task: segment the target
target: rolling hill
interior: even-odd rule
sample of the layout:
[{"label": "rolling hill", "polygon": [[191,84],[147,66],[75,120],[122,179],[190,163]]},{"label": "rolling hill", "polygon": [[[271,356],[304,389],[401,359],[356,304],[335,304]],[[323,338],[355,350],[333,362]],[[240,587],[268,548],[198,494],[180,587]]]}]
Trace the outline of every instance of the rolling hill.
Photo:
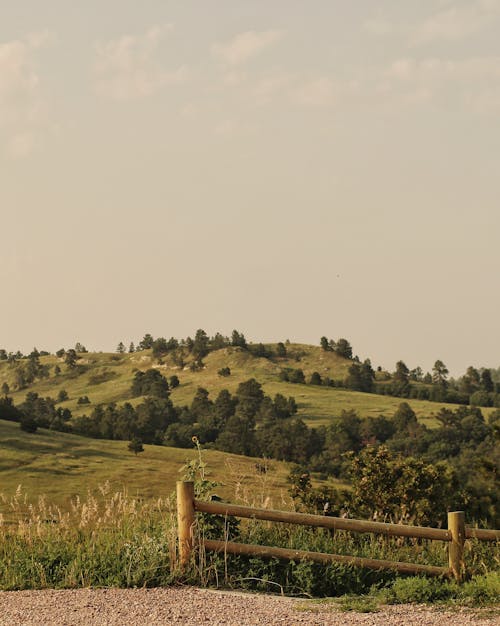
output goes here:
[{"label": "rolling hill", "polygon": [[[399,398],[330,387],[290,383],[280,380],[280,371],[285,368],[302,368],[307,381],[315,370],[322,376],[337,380],[344,379],[351,362],[332,352],[325,352],[318,347],[301,344],[289,344],[287,357],[269,359],[254,356],[249,352],[237,347],[226,347],[210,353],[203,360],[204,368],[193,372],[188,365],[181,368],[173,362],[171,358],[155,359],[149,350],[127,354],[105,353],[80,353],[77,368],[69,369],[63,364],[64,359],[53,356],[40,357],[40,362],[48,367],[50,376],[34,383],[23,389],[16,389],[15,368],[6,362],[0,362],[0,386],[6,382],[12,390],[10,394],[16,404],[23,401],[28,391],[56,398],[61,390],[65,390],[69,398],[58,405],[70,409],[74,416],[90,413],[95,405],[114,402],[121,403],[128,401],[135,405],[141,402],[142,398],[131,398],[130,387],[135,371],[156,367],[168,378],[175,374],[180,379],[180,385],[171,391],[171,399],[175,405],[189,405],[199,386],[209,390],[212,400],[224,387],[233,393],[241,382],[253,377],[261,383],[265,392],[273,396],[278,393],[295,397],[298,407],[298,416],[311,426],[326,424],[344,409],[354,409],[360,417],[382,415],[390,418],[403,400]],[[433,415],[443,407],[456,408],[457,405],[410,399],[409,403],[419,419],[432,426],[434,422]],[[230,367],[231,375],[227,377],[219,376],[218,371],[225,367]],[[78,397],[88,396],[91,405],[78,404]],[[58,365],[62,372],[55,376],[54,369]],[[484,408],[483,412],[487,415],[495,409]]]}]

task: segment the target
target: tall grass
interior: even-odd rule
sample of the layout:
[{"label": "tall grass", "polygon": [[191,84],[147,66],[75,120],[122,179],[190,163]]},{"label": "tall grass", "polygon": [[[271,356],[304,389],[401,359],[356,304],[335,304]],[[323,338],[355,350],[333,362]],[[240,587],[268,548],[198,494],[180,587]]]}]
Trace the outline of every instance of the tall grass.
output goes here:
[{"label": "tall grass", "polygon": [[59,588],[98,586],[117,586],[121,587],[167,585],[171,583],[174,569],[176,528],[173,519],[172,499],[143,502],[123,492],[110,493],[108,484],[103,484],[97,493],[89,493],[83,498],[75,497],[68,512],[50,505],[41,497],[36,505],[28,504],[25,495],[19,489],[9,501],[3,500],[8,507],[10,522],[0,523],[0,589]]},{"label": "tall grass", "polygon": [[[353,594],[383,593],[380,597],[387,602],[453,599],[470,604],[493,603],[500,589],[500,559],[497,546],[477,541],[466,543],[466,561],[470,573],[477,577],[461,587],[449,582],[401,576],[389,571],[375,571],[338,563],[326,566],[304,561],[299,562],[210,553],[203,550],[203,537],[291,548],[444,566],[447,562],[447,543],[381,537],[251,520],[226,519],[214,516],[198,515],[195,531],[197,545],[190,569],[180,572],[177,566],[176,551],[176,514],[174,497],[144,501],[123,491],[112,492],[107,483],[96,492],[88,492],[85,497],[73,499],[68,511],[49,504],[43,497],[31,505],[20,488],[11,499],[0,496],[9,519],[0,519],[0,590],[91,587],[141,587],[164,586],[179,582],[201,585],[251,589],[307,597],[338,596]],[[186,467],[193,477],[201,469],[203,482],[198,498],[212,488],[205,469],[192,462]],[[265,494],[255,491],[253,502],[245,492],[245,504],[262,506]]]}]

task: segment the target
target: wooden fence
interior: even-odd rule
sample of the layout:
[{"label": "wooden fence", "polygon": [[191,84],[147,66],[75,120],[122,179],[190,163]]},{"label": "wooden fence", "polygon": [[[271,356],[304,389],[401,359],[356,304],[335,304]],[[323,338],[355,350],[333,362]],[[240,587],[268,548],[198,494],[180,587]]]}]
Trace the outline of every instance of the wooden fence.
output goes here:
[{"label": "wooden fence", "polygon": [[374,569],[388,569],[406,573],[455,578],[458,582],[462,581],[465,574],[464,547],[466,539],[474,538],[478,540],[495,541],[500,540],[500,530],[487,530],[466,528],[464,511],[448,512],[448,529],[442,529],[341,518],[257,508],[217,502],[208,502],[196,500],[194,494],[194,483],[179,481],[177,485],[177,498],[179,555],[181,567],[186,567],[190,560],[194,544],[194,528],[197,512],[256,519],[363,533],[371,533],[389,536],[419,538],[448,542],[449,567],[441,567],[332,554],[213,540],[204,540],[203,544],[206,550],[235,554],[243,554],[292,560],[309,560],[324,564],[339,562]]}]

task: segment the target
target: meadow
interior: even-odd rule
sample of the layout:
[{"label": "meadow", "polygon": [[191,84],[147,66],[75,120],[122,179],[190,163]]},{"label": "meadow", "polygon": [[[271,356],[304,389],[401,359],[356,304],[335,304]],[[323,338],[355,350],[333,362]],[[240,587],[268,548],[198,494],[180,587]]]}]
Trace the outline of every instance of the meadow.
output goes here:
[{"label": "meadow", "polygon": [[[19,488],[27,502],[35,503],[42,494],[47,503],[56,505],[64,510],[69,510],[72,499],[85,496],[89,492],[98,492],[100,486],[107,484],[106,490],[125,492],[131,497],[144,501],[169,497],[173,491],[183,466],[197,458],[197,450],[181,449],[160,446],[144,445],[145,451],[137,456],[128,451],[127,442],[90,439],[75,435],[40,429],[34,434],[24,433],[16,423],[0,420],[0,493],[5,496],[0,502],[0,514],[8,516],[9,508],[7,503]],[[207,450],[203,453],[215,481],[222,483],[216,490],[222,496],[261,504],[267,499],[277,504],[289,503],[287,476],[289,471],[287,464],[276,461],[268,461],[224,453],[216,450]],[[264,474],[255,466],[266,464],[267,470]]]}]

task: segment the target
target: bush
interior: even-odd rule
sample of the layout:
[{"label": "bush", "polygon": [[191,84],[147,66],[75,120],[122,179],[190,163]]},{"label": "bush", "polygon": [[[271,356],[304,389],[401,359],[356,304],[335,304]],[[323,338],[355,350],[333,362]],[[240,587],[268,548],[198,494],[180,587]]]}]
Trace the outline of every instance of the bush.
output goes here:
[{"label": "bush", "polygon": [[58,394],[57,401],[59,402],[63,402],[67,400],[68,400],[69,397],[67,391],[63,389],[61,389]]},{"label": "bush", "polygon": [[455,584],[425,577],[413,577],[397,578],[392,585],[381,592],[380,597],[385,602],[390,604],[423,603],[427,603],[435,601],[448,599],[452,595],[453,587]]},{"label": "bush", "polygon": [[89,377],[89,385],[98,385],[112,380],[117,377],[116,372],[109,370],[105,369],[100,372]]}]

